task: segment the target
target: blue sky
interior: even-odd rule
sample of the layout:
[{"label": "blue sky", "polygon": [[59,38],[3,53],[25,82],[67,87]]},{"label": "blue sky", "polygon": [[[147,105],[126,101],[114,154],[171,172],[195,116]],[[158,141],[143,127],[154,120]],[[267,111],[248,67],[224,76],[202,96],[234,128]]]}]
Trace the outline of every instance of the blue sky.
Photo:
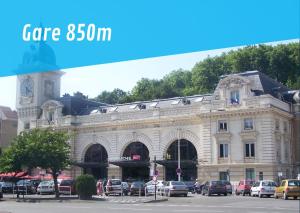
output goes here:
[{"label": "blue sky", "polygon": [[[230,48],[212,50],[167,56],[144,59],[114,63],[97,65],[61,70],[65,72],[62,78],[61,85],[61,95],[65,93],[73,94],[73,92],[80,91],[91,98],[95,97],[104,90],[112,91],[115,87],[127,91],[131,90],[138,80],[144,77],[149,78],[159,79],[173,70],[180,69],[190,69],[198,62],[209,56],[215,56],[228,51],[239,48],[240,47],[234,47]],[[12,76],[8,77],[0,77],[0,105],[4,106],[8,106],[15,110],[16,94],[16,76]],[[285,43],[299,41],[297,40],[291,40],[287,41],[273,42],[269,44]]]}]

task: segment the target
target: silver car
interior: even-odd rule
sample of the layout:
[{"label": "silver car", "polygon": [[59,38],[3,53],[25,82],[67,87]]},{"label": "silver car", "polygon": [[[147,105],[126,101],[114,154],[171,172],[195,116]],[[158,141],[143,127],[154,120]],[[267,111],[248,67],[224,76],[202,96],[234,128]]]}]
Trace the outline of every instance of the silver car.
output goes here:
[{"label": "silver car", "polygon": [[37,193],[40,194],[53,194],[55,191],[54,181],[43,181],[38,185],[37,189]]},{"label": "silver car", "polygon": [[168,181],[170,182],[166,182],[166,184],[164,188],[163,194],[170,197],[174,195],[182,195],[186,197],[187,197],[188,192],[188,188],[185,184],[184,182],[178,181]]},{"label": "silver car", "polygon": [[264,196],[265,196],[269,197],[274,195],[275,191],[276,183],[274,181],[270,180],[262,180],[257,182],[251,187],[251,191],[250,192],[251,196],[257,196],[261,198]]}]

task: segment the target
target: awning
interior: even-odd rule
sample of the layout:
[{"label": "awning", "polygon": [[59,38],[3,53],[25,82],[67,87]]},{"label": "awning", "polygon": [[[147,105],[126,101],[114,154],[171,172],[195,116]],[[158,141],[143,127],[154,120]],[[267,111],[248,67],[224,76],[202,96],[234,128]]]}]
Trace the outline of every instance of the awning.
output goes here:
[{"label": "awning", "polygon": [[78,163],[74,163],[74,165],[84,168],[99,168],[108,167],[108,163],[106,162],[76,162]]},{"label": "awning", "polygon": [[[156,163],[162,165],[166,167],[177,167],[178,165],[178,161],[176,160],[156,160]],[[181,168],[185,168],[192,167],[197,165],[197,161],[193,160],[181,160],[180,162],[180,166]]]},{"label": "awning", "polygon": [[150,166],[150,162],[149,161],[137,160],[118,160],[114,161],[109,161],[109,163],[117,166],[124,167],[146,167]]}]

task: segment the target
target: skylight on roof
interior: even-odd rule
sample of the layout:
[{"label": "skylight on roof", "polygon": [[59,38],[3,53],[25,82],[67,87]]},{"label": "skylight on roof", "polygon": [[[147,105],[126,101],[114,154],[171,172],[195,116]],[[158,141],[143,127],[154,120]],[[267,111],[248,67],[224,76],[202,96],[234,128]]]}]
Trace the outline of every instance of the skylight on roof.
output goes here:
[{"label": "skylight on roof", "polygon": [[92,110],[90,113],[90,114],[94,114],[98,113],[98,109],[94,109],[96,110]]},{"label": "skylight on roof", "polygon": [[129,107],[131,109],[135,109],[137,106],[137,104],[134,104]]},{"label": "skylight on roof", "polygon": [[196,99],[195,98],[195,102],[202,102],[204,98],[205,97],[200,97]]},{"label": "skylight on roof", "polygon": [[150,106],[155,108],[158,104],[158,102],[154,102],[150,104]]},{"label": "skylight on roof", "polygon": [[114,112],[118,109],[117,105],[116,107],[113,107],[109,108],[109,112]]},{"label": "skylight on roof", "polygon": [[170,104],[175,105],[176,105],[180,103],[181,99],[177,99],[179,100],[175,100]]}]

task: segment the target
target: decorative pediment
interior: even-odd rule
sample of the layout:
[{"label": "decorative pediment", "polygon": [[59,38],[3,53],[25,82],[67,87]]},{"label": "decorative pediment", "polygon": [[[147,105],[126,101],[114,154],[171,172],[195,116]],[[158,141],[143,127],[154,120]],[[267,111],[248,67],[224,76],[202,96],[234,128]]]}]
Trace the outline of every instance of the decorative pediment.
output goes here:
[{"label": "decorative pediment", "polygon": [[219,88],[228,88],[226,89],[235,88],[239,88],[246,84],[249,84],[250,82],[249,80],[243,77],[236,75],[233,75],[229,76],[221,80],[220,81],[218,87]]},{"label": "decorative pediment", "polygon": [[257,138],[258,132],[256,131],[242,131],[240,134],[241,140],[243,141],[250,140],[254,140],[254,142]]},{"label": "decorative pediment", "polygon": [[63,106],[63,104],[58,101],[54,100],[49,100],[45,102],[41,107],[43,110],[47,110],[52,109],[62,108]]},{"label": "decorative pediment", "polygon": [[231,140],[232,134],[228,132],[216,132],[218,133],[214,134],[215,139],[216,137],[217,142],[220,141],[225,141],[230,142]]}]

